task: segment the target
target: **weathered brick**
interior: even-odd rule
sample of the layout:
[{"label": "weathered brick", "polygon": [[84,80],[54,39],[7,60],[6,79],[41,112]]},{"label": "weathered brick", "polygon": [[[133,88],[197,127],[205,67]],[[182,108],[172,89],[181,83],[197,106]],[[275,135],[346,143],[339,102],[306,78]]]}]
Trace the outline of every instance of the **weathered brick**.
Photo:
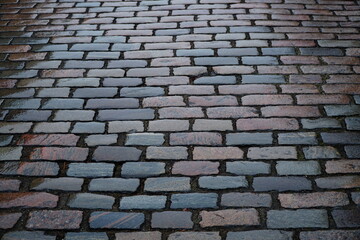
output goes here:
[{"label": "weathered brick", "polygon": [[185,208],[195,209],[200,208],[217,208],[217,194],[215,193],[188,193],[186,194],[173,194],[171,197],[171,208],[175,209],[180,208],[184,209]]},{"label": "weathered brick", "polygon": [[267,145],[272,144],[273,139],[272,134],[273,133],[229,133],[231,134],[226,134],[226,144],[229,145]]},{"label": "weathered brick", "polygon": [[138,196],[124,197],[122,198],[120,202],[120,209],[161,209],[165,208],[166,200],[166,196],[156,196],[140,195],[136,195]]},{"label": "weathered brick", "polygon": [[296,150],[294,147],[250,147],[248,151],[248,158],[251,159],[297,159],[297,155]]},{"label": "weathered brick", "polygon": [[172,159],[174,160],[187,159],[188,154],[187,152],[187,148],[185,147],[149,147],[147,148],[146,157],[148,159],[167,159],[171,160]]},{"label": "weathered brick", "polygon": [[199,178],[199,185],[201,188],[212,189],[230,189],[234,188],[247,187],[248,183],[244,176],[204,176]]},{"label": "weathered brick", "polygon": [[333,238],[344,239],[348,238],[349,239],[356,239],[360,237],[360,231],[358,230],[323,230],[319,231],[309,231],[301,232],[300,235],[300,239],[302,240],[321,239],[329,239]]},{"label": "weathered brick", "polygon": [[359,219],[360,213],[359,209],[355,209],[345,210],[337,209],[332,211],[332,215],[335,221],[337,227],[341,228],[358,227],[360,226],[360,221]]},{"label": "weathered brick", "polygon": [[312,147],[304,147],[303,150],[304,154],[306,159],[316,159],[321,158],[319,159],[334,158],[340,158],[340,155],[338,151],[334,147],[328,146],[316,146]]},{"label": "weathered brick", "polygon": [[328,173],[356,173],[360,172],[360,161],[358,160],[350,160],[342,159],[344,160],[339,160],[327,161],[325,165],[326,171]]},{"label": "weathered brick", "polygon": [[202,161],[193,162],[191,161],[181,161],[179,162],[175,162],[172,168],[172,173],[174,174],[178,174],[186,176],[209,175],[213,175],[218,173],[220,164],[216,162]]},{"label": "weathered brick", "polygon": [[278,161],[276,165],[276,169],[278,174],[281,175],[319,175],[321,172],[320,166],[318,162],[314,161]]},{"label": "weathered brick", "polygon": [[61,177],[59,178],[39,178],[32,181],[30,186],[31,190],[50,190],[69,191],[80,191],[83,184],[84,180],[79,178]]},{"label": "weathered brick", "polygon": [[34,148],[29,157],[30,157],[31,160],[50,160],[55,161],[59,160],[76,161],[83,161],[87,159],[88,153],[89,150],[87,148],[69,147],[41,147],[39,148]]},{"label": "weathered brick", "polygon": [[283,191],[293,191],[310,190],[312,189],[311,182],[307,179],[304,177],[255,177],[253,183],[253,188],[257,191],[271,191],[273,190],[282,192]]},{"label": "weathered brick", "polygon": [[235,161],[237,162],[227,162],[226,165],[226,172],[232,173],[238,175],[249,175],[266,174],[270,173],[270,164],[261,162],[240,161],[239,161]]},{"label": "weathered brick", "polygon": [[227,193],[222,195],[221,200],[221,206],[232,207],[270,207],[272,202],[271,196],[268,194],[247,193]]},{"label": "weathered brick", "polygon": [[250,130],[295,130],[299,129],[299,125],[297,120],[293,118],[273,118],[261,119],[251,118],[249,119],[238,119],[236,123],[237,129],[245,131]]},{"label": "weathered brick", "polygon": [[123,164],[122,168],[121,173],[122,176],[128,178],[133,178],[135,177],[142,178],[161,175],[161,174],[165,173],[165,165],[164,163],[156,162],[138,162],[136,163],[132,162],[128,162],[124,164]]},{"label": "weathered brick", "polygon": [[197,240],[205,239],[210,240],[219,240],[221,239],[219,233],[217,232],[177,232],[169,235],[169,240],[184,240],[188,239]]},{"label": "weathered brick", "polygon": [[67,205],[71,208],[76,208],[95,209],[111,209],[115,201],[115,198],[110,196],[96,194],[86,193],[79,193],[77,194],[71,195],[68,201]]},{"label": "weathered brick", "polygon": [[117,233],[115,234],[116,240],[124,240],[128,239],[145,240],[151,238],[149,239],[156,240],[161,240],[161,233],[157,231],[147,232],[141,231],[143,232],[123,232]]},{"label": "weathered brick", "polygon": [[339,189],[356,188],[360,186],[360,177],[358,176],[353,176],[350,175],[346,176],[341,176],[317,178],[315,181],[318,187],[328,189]]},{"label": "weathered brick", "polygon": [[218,133],[204,132],[199,132],[195,133],[171,133],[170,136],[170,145],[221,145],[222,143],[222,139],[220,134]]},{"label": "weathered brick", "polygon": [[274,239],[281,240],[288,240],[292,239],[294,233],[281,230],[254,230],[252,231],[232,232],[228,232],[227,236],[227,240],[238,240],[242,239],[263,240],[270,240]]},{"label": "weathered brick", "polygon": [[145,182],[145,185],[144,190],[148,192],[185,192],[190,190],[190,178],[184,177],[162,177],[158,178],[147,178]]}]

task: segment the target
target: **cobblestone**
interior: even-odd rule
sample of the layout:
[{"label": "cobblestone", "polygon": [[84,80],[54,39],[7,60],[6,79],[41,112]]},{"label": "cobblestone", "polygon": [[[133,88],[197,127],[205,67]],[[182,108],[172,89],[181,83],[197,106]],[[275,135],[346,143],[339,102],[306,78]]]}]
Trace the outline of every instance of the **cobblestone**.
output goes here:
[{"label": "cobblestone", "polygon": [[356,0],[325,1],[237,0],[195,0],[121,1],[5,0],[0,3],[0,209],[0,239],[131,240],[182,240],[186,239],[231,240],[285,240],[360,239],[359,225],[360,149],[360,115],[359,6]]}]

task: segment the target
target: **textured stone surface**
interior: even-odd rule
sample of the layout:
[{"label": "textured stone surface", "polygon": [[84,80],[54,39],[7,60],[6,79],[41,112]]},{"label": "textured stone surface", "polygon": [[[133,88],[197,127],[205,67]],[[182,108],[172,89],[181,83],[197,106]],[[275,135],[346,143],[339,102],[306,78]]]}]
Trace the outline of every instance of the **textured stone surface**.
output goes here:
[{"label": "textured stone surface", "polygon": [[44,210],[40,211],[30,212],[29,219],[26,224],[27,228],[34,229],[76,229],[80,228],[80,224],[82,220],[82,212],[73,210]]},{"label": "textured stone surface", "polygon": [[89,221],[90,225],[90,228],[95,229],[139,229],[141,225],[144,221],[144,215],[140,213],[135,213],[115,212],[93,212],[90,217]]},{"label": "textured stone surface", "polygon": [[300,210],[272,210],[268,212],[267,224],[269,228],[328,228],[328,216],[326,210],[306,210],[302,209]]},{"label": "textured stone surface", "polygon": [[254,226],[259,225],[259,217],[258,212],[254,209],[243,209],[239,210],[229,209],[228,210],[210,211],[204,211],[200,212],[201,221],[200,224],[203,227],[226,226]]}]

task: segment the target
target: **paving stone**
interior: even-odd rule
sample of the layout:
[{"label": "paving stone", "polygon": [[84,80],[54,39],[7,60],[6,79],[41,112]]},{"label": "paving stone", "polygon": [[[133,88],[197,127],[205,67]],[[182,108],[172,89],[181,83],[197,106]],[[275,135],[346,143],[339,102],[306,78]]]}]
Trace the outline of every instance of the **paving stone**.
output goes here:
[{"label": "paving stone", "polygon": [[195,162],[187,161],[180,161],[182,162],[177,162],[173,164],[172,173],[174,174],[178,174],[186,176],[208,175],[213,175],[218,173],[219,171],[219,166],[220,164],[216,162],[200,161]]},{"label": "paving stone", "polygon": [[311,231],[301,232],[300,235],[300,239],[302,240],[306,240],[315,239],[322,240],[334,238],[343,239],[355,239],[360,237],[360,231],[358,230],[322,230],[320,231]]},{"label": "paving stone", "polygon": [[212,227],[219,226],[223,227],[230,226],[255,226],[260,224],[258,212],[255,209],[252,208],[248,209],[242,209],[238,210],[232,209],[213,211],[201,211],[200,214],[201,219],[200,226],[203,227]]},{"label": "paving stone", "polygon": [[327,128],[341,128],[341,125],[339,121],[335,119],[329,118],[320,118],[316,119],[301,119],[301,123],[302,123],[304,129],[310,129]]},{"label": "paving stone", "polygon": [[155,162],[136,162],[138,163],[132,162],[127,162],[122,165],[121,176],[127,178],[143,178],[161,175],[161,174],[165,173],[165,163]]},{"label": "paving stone", "polygon": [[178,211],[165,211],[163,212],[157,212],[152,214],[152,218],[151,225],[152,228],[173,229],[190,229],[193,227],[193,223],[191,220],[192,213],[183,211],[182,212]]},{"label": "paving stone", "polygon": [[136,148],[132,147],[128,147],[108,146],[100,146],[95,149],[93,156],[93,160],[98,161],[111,161],[115,162],[130,161],[138,161],[142,152],[142,151]]},{"label": "paving stone", "polygon": [[20,160],[22,153],[22,147],[1,147],[0,150],[0,161],[7,161]]},{"label": "paving stone", "polygon": [[173,194],[171,197],[171,208],[175,209],[180,208],[188,208],[192,209],[203,208],[217,208],[217,194],[213,193],[190,193],[186,194]]},{"label": "paving stone", "polygon": [[47,235],[46,236],[44,232],[38,231],[16,231],[12,232],[9,232],[3,235],[2,240],[11,240],[16,239],[29,240],[36,239],[51,240],[55,240],[56,238],[56,236]]},{"label": "paving stone", "polygon": [[185,120],[157,120],[153,121],[150,121],[149,124],[149,131],[162,132],[175,131],[173,132],[181,131],[185,131],[189,129],[189,121]]},{"label": "paving stone", "polygon": [[267,145],[272,144],[273,139],[272,137],[272,133],[229,133],[231,134],[226,134],[226,144],[229,145]]},{"label": "paving stone", "polygon": [[270,240],[274,239],[281,240],[289,240],[293,239],[293,234],[292,232],[288,232],[281,230],[255,230],[251,231],[233,232],[228,232],[226,240],[245,240],[249,239],[256,240]]},{"label": "paving stone", "polygon": [[85,161],[87,158],[89,150],[87,148],[69,147],[42,147],[38,148],[34,148],[29,157],[31,161],[32,160],[46,160],[55,161],[59,160],[76,161]]},{"label": "paving stone", "polygon": [[242,159],[243,157],[243,151],[240,149],[236,147],[195,147],[193,151],[193,159],[196,160],[216,160],[235,159]]},{"label": "paving stone", "polygon": [[213,76],[211,77],[203,77],[197,78],[194,82],[194,84],[235,84],[236,82],[236,77],[234,76]]},{"label": "paving stone", "polygon": [[126,109],[122,110],[100,110],[98,116],[97,115],[97,120],[102,121],[123,120],[144,120],[153,119],[154,117],[154,110],[152,109]]},{"label": "paving stone", "polygon": [[114,169],[114,164],[102,163],[70,163],[68,167],[67,176],[74,177],[84,177],[88,178],[99,177],[110,177],[113,175]]},{"label": "paving stone", "polygon": [[272,201],[271,196],[268,194],[247,193],[227,193],[222,195],[221,200],[221,206],[232,207],[271,207]]},{"label": "paving stone", "polygon": [[75,146],[79,139],[79,137],[73,134],[23,134],[17,142],[18,145],[41,145],[39,146],[48,145],[71,146]]},{"label": "paving stone", "polygon": [[144,190],[147,192],[183,192],[190,191],[190,178],[186,177],[160,177],[158,178],[147,178],[145,182]]},{"label": "paving stone", "polygon": [[333,177],[324,177],[315,179],[315,181],[318,187],[326,189],[339,189],[346,188],[344,189],[351,188],[356,188],[359,186],[360,178],[357,176],[337,176]]},{"label": "paving stone", "polygon": [[321,206],[330,207],[334,207],[343,206],[349,204],[349,201],[346,193],[336,192],[321,192],[317,193],[299,193],[279,194],[278,198],[282,206],[286,208],[302,208],[323,207]]},{"label": "paving stone", "polygon": [[108,237],[106,233],[100,232],[67,232],[65,236],[65,240],[108,240]]},{"label": "paving stone", "polygon": [[248,183],[244,176],[204,176],[199,178],[199,185],[201,188],[212,189],[230,189],[234,188],[247,187]]},{"label": "paving stone", "polygon": [[304,154],[306,159],[323,159],[330,158],[328,159],[335,158],[340,158],[340,155],[336,148],[329,146],[316,146],[314,147],[304,147],[303,150]]},{"label": "paving stone", "polygon": [[2,198],[0,202],[0,208],[15,208],[13,207],[20,208],[53,208],[57,206],[58,200],[58,196],[52,194],[46,193],[33,193],[29,192],[25,193],[3,193],[1,194]]},{"label": "paving stone", "polygon": [[250,175],[265,174],[269,174],[270,172],[270,164],[261,162],[241,161],[237,161],[235,162],[227,162],[226,165],[226,172],[227,172],[238,175]]},{"label": "paving stone", "polygon": [[343,159],[341,160],[327,161],[325,165],[326,171],[328,173],[355,173],[359,172],[360,162],[359,160],[349,160]]},{"label": "paving stone", "polygon": [[67,204],[70,208],[77,208],[96,209],[111,209],[115,201],[115,198],[110,196],[96,194],[86,193],[77,193],[79,194],[71,195],[70,197]]},{"label": "paving stone", "polygon": [[352,132],[343,132],[341,133],[321,133],[321,136],[325,144],[360,144],[360,134]]},{"label": "paving stone", "polygon": [[168,239],[171,240],[184,240],[188,239],[197,240],[201,240],[205,239],[210,240],[219,240],[221,239],[219,233],[217,232],[178,232],[170,234]]},{"label": "paving stone", "polygon": [[40,211],[34,211],[29,214],[29,218],[27,222],[26,227],[30,229],[79,229],[82,218],[83,213],[81,211],[69,210],[44,210]]},{"label": "paving stone", "polygon": [[1,179],[0,182],[0,192],[17,191],[19,191],[20,186],[21,182],[20,180],[12,179]]},{"label": "paving stone", "polygon": [[57,163],[47,162],[5,162],[5,164],[1,167],[0,168],[0,173],[4,175],[14,175],[33,176],[55,176],[57,175],[59,171],[59,167]]},{"label": "paving stone", "polygon": [[140,121],[112,121],[110,122],[109,123],[108,132],[111,133],[134,132],[140,132],[144,131],[144,127],[142,122]]},{"label": "paving stone", "polygon": [[2,122],[4,123],[0,123],[0,133],[6,134],[17,133],[25,133],[29,131],[32,125],[32,123],[22,122],[23,123],[19,122],[18,123]]},{"label": "paving stone", "polygon": [[302,209],[298,210],[271,210],[268,212],[267,225],[270,228],[328,228],[328,216],[326,210],[321,209],[317,210],[318,209],[311,210]]},{"label": "paving stone", "polygon": [[89,146],[107,145],[115,144],[117,141],[118,135],[114,134],[108,134],[104,135],[90,135],[85,138],[85,143]]},{"label": "paving stone", "polygon": [[82,187],[84,180],[79,178],[61,177],[59,178],[39,178],[32,181],[30,187],[31,190],[50,190],[69,191],[80,191]]},{"label": "paving stone", "polygon": [[171,133],[170,136],[170,145],[221,145],[222,139],[221,140],[221,135],[218,133],[202,132],[199,132],[195,133]]},{"label": "paving stone", "polygon": [[7,213],[9,214],[4,213],[6,214],[1,214],[0,217],[1,229],[9,229],[13,228],[13,227],[18,221],[22,215],[21,213]]},{"label": "paving stone", "polygon": [[346,125],[348,130],[360,130],[360,118],[354,117],[350,117],[345,119]]},{"label": "paving stone", "polygon": [[136,97],[138,98],[143,97],[147,97],[160,96],[164,95],[164,89],[159,87],[137,87],[139,88],[134,87],[132,88],[122,88],[120,91],[120,96],[123,97]]},{"label": "paving stone", "polygon": [[359,158],[360,156],[360,147],[357,145],[353,146],[345,146],[345,150],[346,154],[349,158]]},{"label": "paving stone", "polygon": [[296,150],[294,147],[250,147],[248,151],[248,158],[253,159],[297,159],[297,155]]},{"label": "paving stone", "polygon": [[314,161],[278,161],[276,165],[276,170],[279,175],[319,175],[321,172],[320,166],[318,162]]},{"label": "paving stone", "polygon": [[143,223],[145,219],[144,214],[140,213],[136,213],[114,212],[93,212],[90,216],[89,222],[90,226],[90,228],[95,229],[140,229],[140,228]]},{"label": "paving stone", "polygon": [[89,190],[90,191],[94,191],[115,192],[134,192],[138,189],[139,185],[139,180],[137,179],[133,179],[113,178],[98,178],[90,181]]},{"label": "paving stone", "polygon": [[325,111],[328,116],[350,116],[360,114],[360,106],[354,105],[326,105],[328,106],[324,106]]},{"label": "paving stone", "polygon": [[38,121],[36,122],[43,121],[47,121],[49,118],[51,114],[51,111],[43,110],[14,110],[10,112],[7,117],[9,121],[25,121],[23,122],[32,121]]},{"label": "paving stone", "polygon": [[132,134],[127,134],[125,145],[140,145],[151,146],[162,145],[165,141],[164,136],[163,134],[155,133],[130,133]]},{"label": "paving stone", "polygon": [[157,231],[147,232],[141,231],[143,232],[127,232],[115,233],[116,240],[124,240],[128,239],[139,240],[150,240],[148,239],[155,240],[161,240],[161,233]]},{"label": "paving stone", "polygon": [[2,135],[4,136],[0,136],[0,146],[6,146],[10,144],[13,138],[13,136],[9,135]]},{"label": "paving stone", "polygon": [[278,140],[279,144],[290,145],[315,145],[318,143],[316,139],[316,134],[313,132],[299,132],[297,133],[286,133],[278,134]]},{"label": "paving stone", "polygon": [[158,196],[140,195],[136,195],[138,196],[124,197],[122,198],[120,202],[120,209],[161,209],[165,208],[166,200],[166,196]]},{"label": "paving stone", "polygon": [[311,183],[312,182],[304,177],[255,177],[253,181],[253,187],[255,191],[280,191],[278,192],[287,191],[292,191],[311,190],[312,188]]},{"label": "paving stone", "polygon": [[187,159],[188,156],[187,149],[186,147],[148,147],[146,153],[146,158],[149,159],[157,159],[172,160],[176,160]]},{"label": "paving stone", "polygon": [[138,100],[137,100],[133,98],[124,98],[120,99],[90,99],[88,100],[86,105],[85,108],[94,109],[107,109],[107,108],[111,109],[130,108],[135,108],[139,107],[139,105]]}]

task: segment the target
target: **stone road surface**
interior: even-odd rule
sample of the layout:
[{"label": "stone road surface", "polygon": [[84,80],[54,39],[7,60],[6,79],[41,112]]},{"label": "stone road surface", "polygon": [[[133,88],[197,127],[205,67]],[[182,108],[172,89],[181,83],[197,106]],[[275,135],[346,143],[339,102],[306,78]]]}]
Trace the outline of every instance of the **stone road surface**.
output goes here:
[{"label": "stone road surface", "polygon": [[298,240],[360,240],[360,58],[360,1],[346,0],[159,0],[152,1],[90,0],[0,0],[0,95],[1,99],[0,124],[0,239],[5,240]]}]

